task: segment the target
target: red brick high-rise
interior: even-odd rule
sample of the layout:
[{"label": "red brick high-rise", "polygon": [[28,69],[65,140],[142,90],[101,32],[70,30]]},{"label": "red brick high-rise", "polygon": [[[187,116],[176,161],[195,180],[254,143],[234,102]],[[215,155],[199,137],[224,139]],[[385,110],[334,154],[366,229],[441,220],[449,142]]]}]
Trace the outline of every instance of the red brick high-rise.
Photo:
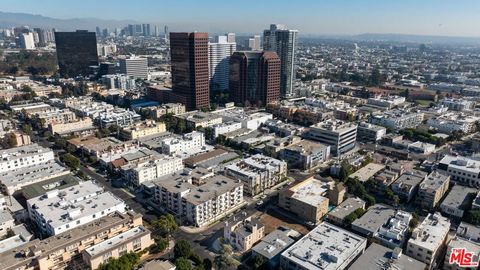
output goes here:
[{"label": "red brick high-rise", "polygon": [[275,52],[241,51],[243,52],[235,52],[230,59],[230,66],[229,81],[231,98],[237,105],[263,107],[270,103],[280,101],[280,69],[281,63],[279,58]]},{"label": "red brick high-rise", "polygon": [[201,33],[171,32],[170,37],[171,71],[172,77],[172,93],[169,102],[183,102],[186,106],[187,110],[191,110],[205,108],[209,108],[210,104],[209,95],[209,80],[208,57],[208,33]]}]

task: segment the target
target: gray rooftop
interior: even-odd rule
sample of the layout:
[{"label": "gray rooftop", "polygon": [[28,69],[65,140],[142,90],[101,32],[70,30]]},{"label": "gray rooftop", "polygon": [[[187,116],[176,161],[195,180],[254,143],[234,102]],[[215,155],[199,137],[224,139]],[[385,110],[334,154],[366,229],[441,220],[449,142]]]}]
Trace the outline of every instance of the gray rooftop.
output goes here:
[{"label": "gray rooftop", "polygon": [[387,269],[404,270],[423,270],[427,267],[425,264],[401,253],[400,249],[393,250],[375,243],[372,243],[366,251],[350,266],[349,270],[383,270]]},{"label": "gray rooftop", "polygon": [[445,198],[441,204],[441,206],[449,207],[454,208],[459,208],[465,210],[469,203],[471,203],[470,199],[470,195],[475,194],[476,194],[477,190],[477,189],[472,188],[464,186],[456,185],[455,185],[448,194]]},{"label": "gray rooftop", "polygon": [[335,217],[342,220],[348,215],[352,213],[356,210],[360,208],[364,208],[365,207],[365,203],[362,199],[354,197],[350,198],[348,198],[339,205],[332,210],[332,211],[327,215]]},{"label": "gray rooftop", "polygon": [[260,242],[252,248],[252,251],[263,256],[264,257],[270,260],[282,252],[295,242],[295,241],[302,235],[295,230],[283,227],[279,227],[274,231],[269,234],[263,238],[262,238]]},{"label": "gray rooftop", "polygon": [[379,230],[380,227],[388,221],[391,217],[395,215],[395,210],[388,206],[381,204],[376,204],[371,206],[368,210],[363,216],[356,220],[352,224],[352,229],[357,232],[359,228],[362,233],[372,235]]}]

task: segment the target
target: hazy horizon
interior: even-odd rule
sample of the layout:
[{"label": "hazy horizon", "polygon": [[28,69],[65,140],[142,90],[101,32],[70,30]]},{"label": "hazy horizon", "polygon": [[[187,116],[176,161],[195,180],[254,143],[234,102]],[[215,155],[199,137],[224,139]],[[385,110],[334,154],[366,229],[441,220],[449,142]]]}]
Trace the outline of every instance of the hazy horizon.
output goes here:
[{"label": "hazy horizon", "polygon": [[367,33],[420,35],[459,37],[480,37],[480,33],[477,29],[480,24],[480,1],[459,0],[455,1],[443,0],[404,0],[400,1],[364,0],[306,0],[302,1],[270,0],[257,1],[245,0],[240,3],[232,3],[228,1],[201,1],[187,0],[181,1],[113,0],[96,1],[92,0],[72,1],[42,0],[2,0],[2,11],[34,14],[59,19],[92,18],[108,20],[132,20],[141,23],[149,23],[169,26],[170,31],[204,31],[212,33],[234,32],[239,33],[260,33],[271,23],[285,24],[292,29],[298,29],[303,36],[312,35],[355,35]]}]

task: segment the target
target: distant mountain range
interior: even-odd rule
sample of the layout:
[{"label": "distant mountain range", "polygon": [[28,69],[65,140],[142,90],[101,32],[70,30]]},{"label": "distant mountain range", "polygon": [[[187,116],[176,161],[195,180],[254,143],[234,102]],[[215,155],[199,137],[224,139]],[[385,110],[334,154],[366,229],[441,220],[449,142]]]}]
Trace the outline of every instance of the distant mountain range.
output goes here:
[{"label": "distant mountain range", "polygon": [[130,20],[106,20],[94,18],[83,18],[63,19],[59,19],[38,15],[23,13],[0,12],[0,28],[6,28],[27,25],[32,27],[49,28],[55,28],[59,30],[68,31],[76,30],[77,29],[90,30],[94,31],[96,26],[99,26],[103,28],[107,27],[112,29],[118,27],[123,27],[129,24],[137,22]]},{"label": "distant mountain range", "polygon": [[[0,28],[6,28],[24,25],[28,25],[32,27],[49,28],[54,28],[65,31],[72,31],[78,29],[89,30],[94,31],[96,26],[113,29],[117,27],[124,27],[125,25],[139,22],[131,20],[107,20],[95,18],[85,18],[59,19],[38,15],[24,13],[0,12]],[[424,43],[461,44],[465,44],[480,45],[480,37],[461,37],[439,36],[400,34],[386,34],[368,33],[356,35],[325,35],[303,34],[300,31],[301,38],[308,39],[330,39],[360,41],[379,41],[402,42]],[[188,29],[194,26],[187,22],[185,25],[178,25],[179,28]]]}]

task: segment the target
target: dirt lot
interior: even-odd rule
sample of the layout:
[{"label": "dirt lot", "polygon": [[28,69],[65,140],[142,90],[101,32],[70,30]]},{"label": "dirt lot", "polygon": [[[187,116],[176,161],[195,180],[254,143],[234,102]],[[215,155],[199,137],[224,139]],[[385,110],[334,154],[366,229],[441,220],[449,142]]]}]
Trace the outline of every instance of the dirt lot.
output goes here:
[{"label": "dirt lot", "polygon": [[290,218],[285,216],[278,216],[280,215],[279,211],[274,211],[270,210],[266,213],[259,212],[255,215],[259,216],[261,223],[265,225],[265,235],[267,235],[278,227],[281,226],[287,227],[295,230],[303,234],[307,234],[309,230],[304,226],[295,222]]}]

